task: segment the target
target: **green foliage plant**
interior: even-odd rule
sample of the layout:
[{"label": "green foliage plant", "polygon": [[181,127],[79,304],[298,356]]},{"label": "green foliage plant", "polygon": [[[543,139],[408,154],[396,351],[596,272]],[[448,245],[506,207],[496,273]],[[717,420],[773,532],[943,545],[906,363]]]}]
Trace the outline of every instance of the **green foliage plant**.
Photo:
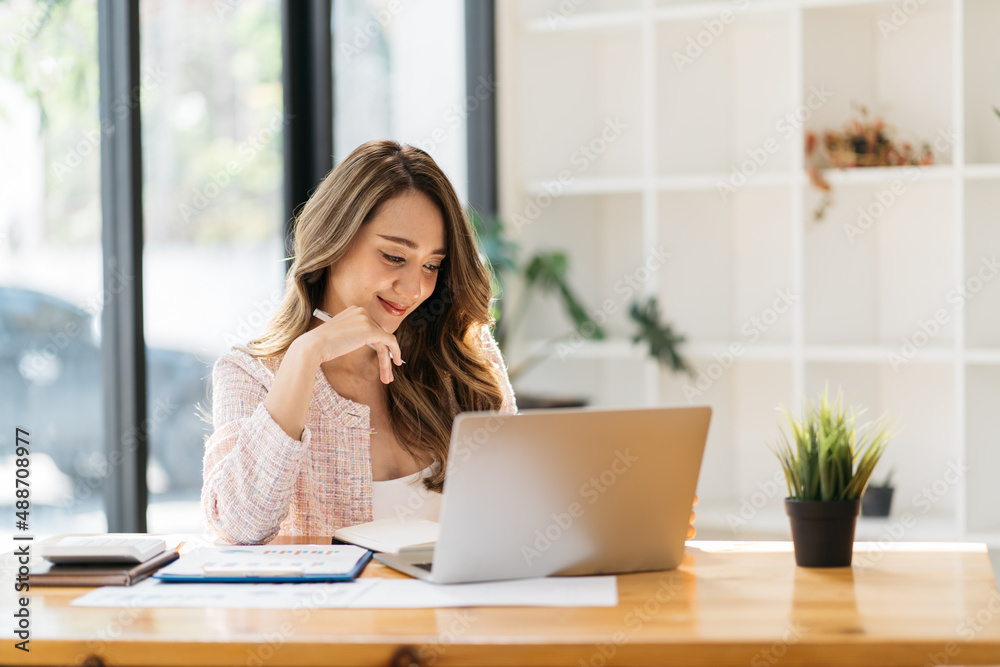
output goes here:
[{"label": "green foliage plant", "polygon": [[860,498],[878,461],[895,432],[887,422],[885,414],[875,421],[857,427],[857,419],[865,412],[854,407],[845,408],[841,390],[831,402],[827,386],[817,402],[806,402],[801,417],[797,418],[786,408],[781,407],[791,434],[781,428],[779,443],[770,446],[780,461],[785,474],[790,499],[804,501],[846,501]]},{"label": "green foliage plant", "polygon": [[[504,349],[509,336],[523,323],[532,296],[537,293],[555,295],[574,327],[573,331],[551,340],[545,349],[510,367],[508,373],[512,381],[549,357],[551,347],[577,333],[584,338],[595,340],[606,340],[605,329],[593,319],[582,301],[569,285],[569,259],[565,252],[556,250],[537,251],[524,262],[518,261],[519,245],[506,237],[502,220],[495,216],[487,220],[473,209],[469,213],[481,253],[489,268],[494,293],[503,295],[504,277],[520,277],[525,287],[524,295],[515,307],[508,309],[503,299],[495,300],[491,306],[491,314],[496,321],[494,335],[500,348]],[[628,312],[638,328],[632,340],[637,343],[645,340],[649,346],[649,354],[663,366],[695,376],[694,371],[679,349],[685,338],[674,331],[671,324],[663,320],[655,297],[649,297],[645,303],[633,301]]]}]

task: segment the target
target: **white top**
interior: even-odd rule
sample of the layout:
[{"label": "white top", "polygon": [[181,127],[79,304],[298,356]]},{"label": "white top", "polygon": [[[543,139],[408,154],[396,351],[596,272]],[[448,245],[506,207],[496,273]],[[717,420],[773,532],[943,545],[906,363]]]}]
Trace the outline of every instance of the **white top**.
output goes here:
[{"label": "white top", "polygon": [[437,464],[433,464],[423,470],[401,478],[372,482],[373,512],[372,521],[389,518],[407,519],[413,518],[439,521],[441,494],[427,489],[421,480],[432,475]]}]

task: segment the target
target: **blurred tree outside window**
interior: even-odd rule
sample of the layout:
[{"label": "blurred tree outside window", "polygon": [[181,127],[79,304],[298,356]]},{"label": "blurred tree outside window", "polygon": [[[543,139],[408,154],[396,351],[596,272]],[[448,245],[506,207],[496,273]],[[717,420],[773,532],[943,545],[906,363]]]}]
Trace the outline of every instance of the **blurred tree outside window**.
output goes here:
[{"label": "blurred tree outside window", "polygon": [[209,388],[212,365],[220,354],[256,335],[279,303],[284,276],[282,240],[283,132],[280,0],[243,0],[233,3],[198,0],[143,0],[140,4],[141,73],[155,83],[142,90],[142,120],[144,203],[144,302],[151,432],[150,447],[148,527],[151,532],[186,532],[203,530],[200,508],[204,441],[213,428],[196,413],[196,404],[210,409]]},{"label": "blurred tree outside window", "polygon": [[[104,457],[99,321],[104,302],[114,295],[102,283],[100,184],[100,143],[102,124],[98,116],[97,12],[95,0],[54,1],[8,0],[0,1],[0,142],[5,158],[0,164],[0,421],[11,432],[16,425],[29,431],[31,510],[28,523],[30,534],[41,535],[72,530],[101,532],[108,528],[102,494],[105,479],[113,472]],[[0,453],[0,474],[7,482],[0,493],[0,507],[14,507],[14,459],[12,450]]]}]

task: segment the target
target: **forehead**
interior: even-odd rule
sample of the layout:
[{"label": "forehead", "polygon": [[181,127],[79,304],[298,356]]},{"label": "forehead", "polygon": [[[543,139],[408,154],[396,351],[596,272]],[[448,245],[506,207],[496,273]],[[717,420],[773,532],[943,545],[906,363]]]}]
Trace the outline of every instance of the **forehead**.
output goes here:
[{"label": "forehead", "polygon": [[408,192],[387,200],[379,207],[369,223],[362,227],[361,234],[377,241],[379,236],[391,236],[407,239],[416,243],[420,250],[429,251],[445,248],[445,225],[440,210],[428,196],[419,192]]}]

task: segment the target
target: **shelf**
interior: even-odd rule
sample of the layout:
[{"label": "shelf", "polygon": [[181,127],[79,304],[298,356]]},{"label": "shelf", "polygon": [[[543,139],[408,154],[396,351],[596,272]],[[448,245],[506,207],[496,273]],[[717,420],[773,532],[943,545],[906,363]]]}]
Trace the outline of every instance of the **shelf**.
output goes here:
[{"label": "shelf", "polygon": [[[769,361],[790,362],[793,357],[793,349],[790,344],[752,343],[738,340],[730,342],[700,343],[682,346],[683,354],[697,366],[698,362],[706,360],[716,360],[732,355],[741,360],[756,361]],[[739,355],[734,355],[734,350],[740,350]]]},{"label": "shelf", "polygon": [[[570,258],[567,279],[585,308],[609,336],[623,336],[632,329],[628,313],[631,303],[642,296],[656,280],[656,275],[671,258],[661,248],[644,244],[642,234],[642,197],[625,194],[588,197],[557,197],[534,218],[508,219],[508,226],[521,245],[520,256],[524,259],[539,251],[561,250]],[[522,327],[525,339],[551,339],[573,330],[574,324],[564,311],[564,306],[559,296],[539,294],[533,297],[525,313]],[[515,233],[514,224],[521,224],[520,229]]]},{"label": "shelf", "polygon": [[[902,349],[904,339],[920,351],[953,347],[956,323],[963,314],[951,298],[957,279],[956,225],[954,203],[956,192],[951,182],[925,182],[906,187],[900,194],[868,187],[835,188],[834,201],[821,222],[808,221],[804,230],[804,291],[809,297],[804,304],[805,342],[809,345],[892,345]],[[812,188],[806,193],[804,214],[813,211],[819,196]]]},{"label": "shelf", "polygon": [[[564,175],[573,180],[608,176],[635,177],[641,174],[642,133],[641,86],[637,76],[622,76],[622,72],[634,72],[641,58],[641,35],[637,27],[616,32],[604,32],[594,35],[575,33],[546,34],[528,33],[520,39],[518,48],[510,57],[521,87],[535,93],[511,96],[508,121],[520,129],[512,147],[517,158],[516,171],[520,176],[517,182],[534,182]],[[541,104],[540,97],[557,85],[564,93],[550,96]]]},{"label": "shelf", "polygon": [[[956,168],[950,165],[874,167],[823,170],[823,175],[831,185],[878,185],[900,180],[905,183],[949,181],[956,176]],[[573,178],[563,181],[553,179],[530,182],[527,187],[528,193],[535,196],[547,194],[556,196],[575,195],[641,193],[647,183],[639,176],[627,177],[602,176]],[[656,177],[652,187],[658,192],[694,192],[703,191],[719,193],[723,185],[730,185],[731,172],[716,172],[667,175]],[[768,172],[754,173],[734,190],[810,185],[806,174],[786,171]],[[971,180],[1000,179],[1000,165],[971,165],[964,168],[964,176]]]},{"label": "shelf", "polygon": [[[964,177],[968,180],[985,180],[1000,179],[1000,164],[967,164],[964,168],[963,173]],[[1000,124],[1000,117],[996,120]]]},{"label": "shelf", "polygon": [[[1000,255],[1000,123],[995,76],[1000,67],[998,0],[921,0],[911,13],[897,0],[754,0],[744,7],[731,0],[590,0],[586,3],[529,0],[498,9],[505,41],[507,119],[501,182],[508,216],[532,202],[543,211],[524,232],[524,247],[562,246],[573,254],[571,283],[589,307],[599,306],[613,283],[652,247],[664,248],[670,258],[636,293],[622,300],[605,342],[583,341],[568,364],[554,359],[537,371],[537,386],[585,391],[598,403],[637,401],[647,405],[710,405],[714,413],[700,484],[699,536],[714,521],[720,539],[733,539],[722,514],[706,519],[710,503],[751,496],[779,467],[763,445],[775,436],[774,409],[838,386],[872,418],[888,411],[903,427],[876,473],[897,467],[897,499],[910,505],[925,487],[943,489],[904,540],[986,538],[1000,548],[1000,505],[995,475],[1000,468],[1000,410],[1000,282],[985,263]],[[806,133],[839,129],[857,115],[856,102],[889,123],[898,141],[936,142],[935,165],[825,170],[833,194],[824,221],[811,219],[822,195],[808,180],[802,152]],[[687,339],[681,348],[696,377],[666,370],[628,337],[635,328],[625,309],[633,297],[657,296],[664,317]],[[577,171],[570,156],[613,116],[625,118],[630,128],[598,159]],[[524,329],[535,342],[570,328],[555,301],[535,305]],[[776,493],[755,531],[787,540],[788,520]],[[892,523],[862,517],[858,539],[877,539]],[[942,486],[950,464],[971,461],[974,473]],[[727,10],[737,18],[715,32],[709,27]],[[792,302],[773,307],[782,293]]]},{"label": "shelf", "polygon": [[[639,26],[648,17],[658,24],[710,19],[718,19],[728,26],[743,17],[792,12],[798,7],[808,10],[860,7],[883,7],[893,5],[887,0],[757,0],[742,6],[730,0],[708,0],[694,4],[684,1],[661,0],[649,15],[641,9],[602,9],[586,11],[576,5],[572,6],[565,3],[554,3],[545,11],[535,10],[535,16],[523,18],[523,26],[526,31],[535,33],[611,31]],[[575,0],[577,5],[583,0]]]},{"label": "shelf", "polygon": [[957,390],[955,367],[950,364],[907,364],[894,369],[887,364],[828,362],[808,362],[805,366],[804,395],[814,399],[828,386],[832,394],[843,388],[845,403],[864,407],[867,411],[861,421],[872,420],[886,413],[898,432],[887,448],[874,474],[878,479],[893,468],[898,502],[894,499],[894,506],[901,510],[910,505],[922,512],[949,512],[957,518],[963,495],[963,479],[952,472],[956,463],[963,460],[964,444],[956,439],[955,434],[963,418],[955,398]]},{"label": "shelf", "polygon": [[921,181],[933,182],[951,180],[955,175],[955,168],[951,165],[930,165],[924,166],[864,167],[858,168],[824,169],[823,174],[827,181],[832,185],[875,184],[890,183],[894,181],[902,181],[906,183]]},{"label": "shelf", "polygon": [[[918,145],[923,141],[934,141],[941,131],[957,126],[953,111],[954,62],[952,4],[949,0],[924,0],[917,11],[907,15],[901,27],[892,12],[901,12],[897,3],[818,3],[802,10],[803,88],[808,91],[815,86],[823,86],[833,94],[825,103],[816,108],[806,121],[806,129],[820,135],[825,131],[842,127],[858,114],[855,104],[866,105],[872,117],[881,116],[895,131],[895,139]],[[946,141],[934,151],[937,164],[953,163],[953,147]],[[900,28],[885,32],[886,25]]]},{"label": "shelf", "polygon": [[[713,175],[711,187],[715,189],[714,174],[723,174],[726,181],[734,174],[754,180],[759,174],[789,172],[794,164],[793,152],[797,152],[796,130],[786,117],[795,107],[795,85],[788,59],[792,27],[791,12],[780,12],[772,14],[755,13],[754,20],[735,20],[713,35],[705,25],[706,19],[691,17],[655,24],[657,130],[655,148],[656,171],[660,176]],[[693,40],[705,34],[700,44]]]},{"label": "shelf", "polygon": [[556,11],[551,11],[544,17],[530,19],[525,22],[525,31],[539,33],[589,31],[612,31],[639,26],[643,20],[645,15],[644,11],[608,11],[566,14]]},{"label": "shelf", "polygon": [[[757,493],[747,495],[742,501],[701,503],[695,506],[697,539],[772,539],[791,540],[790,526],[783,501],[788,491],[781,476],[776,493],[769,496],[758,489]],[[968,540],[983,541],[996,547],[999,534],[987,533],[978,536],[964,535],[956,528],[953,513],[932,511],[924,513],[913,507],[905,508],[894,499],[892,513],[889,517],[858,516],[855,533],[855,541],[947,541]],[[767,457],[770,453],[764,450],[761,455]],[[772,489],[769,485],[763,485],[768,492]],[[902,533],[900,538],[893,537]]]},{"label": "shelf", "polygon": [[967,348],[965,352],[965,360],[967,364],[976,365],[1000,365],[1000,349],[974,348]]},{"label": "shelf", "polygon": [[[891,364],[892,355],[901,355],[899,346],[830,346],[806,346],[804,350],[804,361],[818,363],[860,363]],[[942,363],[953,362],[955,358],[955,353],[953,349],[922,348],[913,357],[904,357],[907,363]]]},{"label": "shelf", "polygon": [[731,0],[710,0],[699,4],[681,3],[671,3],[663,4],[653,11],[653,19],[658,22],[687,21],[691,20],[716,19],[723,20],[724,13],[728,12],[732,18],[725,23],[730,25],[741,17],[778,12],[786,12],[794,7],[794,0],[790,4],[789,0],[756,0],[746,3],[735,3]]},{"label": "shelf", "polygon": [[966,523],[969,530],[992,531],[1000,530],[1000,505],[997,501],[997,475],[1000,470],[1000,410],[996,409],[1000,401],[1000,368],[993,365],[967,368],[965,388],[967,399],[965,410],[967,441],[965,456],[968,468],[964,485],[966,497]]},{"label": "shelf", "polygon": [[[594,177],[569,178],[562,181],[554,179],[530,182],[526,188],[529,195],[537,197],[546,195],[555,196],[616,194],[638,194],[646,189],[646,181],[640,177],[623,177],[605,176]],[[723,185],[729,185],[730,173],[712,173],[660,176],[653,181],[653,189],[659,193],[674,192],[708,192],[718,194]],[[787,172],[762,172],[754,175],[736,189],[772,188],[807,183],[806,175]]]},{"label": "shelf", "polygon": [[787,192],[764,189],[740,190],[725,202],[714,192],[682,192],[661,194],[658,200],[660,221],[659,236],[672,256],[658,276],[661,309],[690,341],[744,340],[750,343],[781,343],[791,341],[794,305],[791,295],[792,269],[787,250],[791,227],[790,197]]},{"label": "shelf", "polygon": [[[587,349],[581,348],[579,352],[565,357],[553,354],[513,379],[516,394],[583,398],[591,407],[631,407],[652,405],[647,396],[649,388],[643,380],[647,366],[646,358],[638,353],[633,356],[626,353],[621,358],[609,359],[587,356]],[[508,358],[509,366],[516,368],[519,359]]]},{"label": "shelf", "polygon": [[[732,173],[716,173],[661,176],[656,181],[657,190],[661,192],[708,191],[719,193],[723,185],[733,186],[730,180]],[[736,190],[788,186],[805,181],[805,176],[785,171],[783,172],[759,172],[747,178],[745,184],[740,185]]]},{"label": "shelf", "polygon": [[586,177],[557,180],[534,181],[528,184],[527,191],[533,197],[556,196],[620,194],[638,194],[642,192],[644,181],[639,177],[619,177],[608,176],[604,177]]},{"label": "shelf", "polygon": [[562,12],[557,8],[546,10],[543,15],[525,19],[523,25],[527,32],[542,33],[592,31],[611,31],[638,26],[648,17],[656,23],[666,23],[717,19],[724,25],[731,25],[741,17],[781,12],[786,13],[793,8],[795,0],[755,0],[741,8],[730,0],[717,0],[693,4],[669,4],[658,7],[649,14],[642,10],[615,10]]},{"label": "shelf", "polygon": [[547,349],[559,359],[559,349],[565,350],[566,355],[575,359],[586,360],[602,359],[606,360],[623,359],[640,360],[649,358],[648,348],[645,343],[633,343],[628,339],[617,339],[593,340],[587,339],[563,342],[561,349],[559,343],[553,345],[548,340],[535,340],[528,342],[527,349],[529,354],[539,354]]},{"label": "shelf", "polygon": [[[792,361],[795,353],[792,344],[770,343],[752,343],[745,340],[735,340],[728,342],[701,342],[693,344],[682,344],[683,354],[697,366],[699,362],[714,360],[723,357],[735,356],[736,360],[787,362]],[[885,364],[891,364],[890,355],[899,354],[899,348],[890,346],[804,346],[803,351],[803,361],[810,363]],[[573,345],[574,355],[582,359],[641,359],[649,356],[645,343],[633,344],[630,339],[610,339],[602,341],[588,340]],[[915,356],[907,359],[907,364],[934,364],[953,363],[957,357],[954,349],[922,349]],[[1000,350],[971,350],[966,352],[965,359],[968,364],[1000,365]],[[527,348],[533,353],[542,350],[548,341],[534,339]]]},{"label": "shelf", "polygon": [[965,344],[972,349],[1000,349],[1000,281],[997,262],[1000,258],[1000,224],[997,215],[1000,210],[1000,193],[995,182],[979,180],[965,183],[965,239],[962,290],[956,289],[953,299],[962,302],[965,310],[965,323],[966,327]]},{"label": "shelf", "polygon": [[993,110],[995,106],[1000,106],[1000,98],[997,94],[996,72],[1000,70],[1000,42],[996,37],[996,26],[1000,25],[1000,4],[994,0],[964,0],[962,7],[964,22],[962,29],[966,38],[963,43],[964,79],[962,83],[964,110],[965,160],[969,169],[974,165],[981,165],[994,173],[1000,160],[1000,120]]}]

